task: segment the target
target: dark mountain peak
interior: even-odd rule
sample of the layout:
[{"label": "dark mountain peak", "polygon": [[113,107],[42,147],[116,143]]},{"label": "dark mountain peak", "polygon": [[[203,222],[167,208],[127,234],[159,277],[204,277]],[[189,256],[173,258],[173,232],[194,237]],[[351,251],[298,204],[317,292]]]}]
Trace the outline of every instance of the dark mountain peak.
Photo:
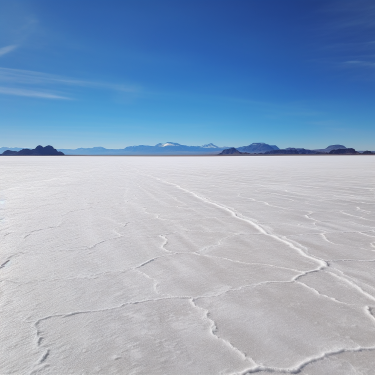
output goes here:
[{"label": "dark mountain peak", "polygon": [[49,145],[48,145],[44,147],[40,145],[39,145],[33,150],[33,155],[63,155],[63,153],[56,150],[53,146]]},{"label": "dark mountain peak", "polygon": [[259,143],[253,143],[247,146],[238,147],[237,149],[241,152],[252,153],[263,153],[277,149],[279,148],[276,146],[272,146],[268,144],[261,142],[257,142]]},{"label": "dark mountain peak", "polygon": [[221,153],[217,154],[220,155],[238,155],[247,154],[245,153],[238,151],[238,149],[234,148],[224,149]]},{"label": "dark mountain peak", "polygon": [[289,148],[285,149],[272,150],[265,152],[265,154],[270,155],[292,155],[299,154],[299,151],[295,148]]},{"label": "dark mountain peak", "polygon": [[19,151],[15,151],[7,150],[2,153],[2,155],[7,156],[47,156],[64,155],[64,153],[56,150],[55,148],[49,145],[44,147],[40,145],[39,145],[34,149],[22,149]]},{"label": "dark mountain peak", "polygon": [[335,145],[331,145],[325,148],[328,149],[346,149],[346,146],[337,144]]},{"label": "dark mountain peak", "polygon": [[317,149],[313,151],[316,151],[326,153],[328,153],[333,150],[341,149],[345,149],[347,148],[343,145],[335,144],[337,145],[331,145],[327,147],[324,149]]},{"label": "dark mountain peak", "polygon": [[315,150],[311,150],[302,148],[297,148],[289,147],[285,149],[279,149],[266,152],[266,154],[277,155],[287,155],[306,154],[319,154],[321,153]]},{"label": "dark mountain peak", "polygon": [[7,156],[17,155],[18,153],[17,151],[7,150],[5,150],[2,154],[2,155]]},{"label": "dark mountain peak", "polygon": [[200,147],[205,148],[220,148],[212,143],[210,143],[208,144],[203,145]]},{"label": "dark mountain peak", "polygon": [[353,148],[347,148],[343,149],[334,149],[329,152],[329,154],[345,155],[351,155],[360,154]]}]

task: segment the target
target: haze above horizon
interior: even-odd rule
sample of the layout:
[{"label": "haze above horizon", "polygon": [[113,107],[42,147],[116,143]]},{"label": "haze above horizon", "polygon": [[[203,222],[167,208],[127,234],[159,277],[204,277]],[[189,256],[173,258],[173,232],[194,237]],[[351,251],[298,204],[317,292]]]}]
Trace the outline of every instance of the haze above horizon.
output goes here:
[{"label": "haze above horizon", "polygon": [[209,144],[241,146],[260,141],[284,147],[322,148],[330,144],[342,144],[359,149],[375,150],[375,4],[372,0],[346,1],[318,0],[214,1],[180,0],[105,1],[90,0],[55,2],[44,0],[0,0],[0,74],[1,146],[16,147],[34,147],[38,144],[52,144],[56,149],[100,146],[113,149],[140,144],[155,144],[169,140],[183,144],[198,145]]}]

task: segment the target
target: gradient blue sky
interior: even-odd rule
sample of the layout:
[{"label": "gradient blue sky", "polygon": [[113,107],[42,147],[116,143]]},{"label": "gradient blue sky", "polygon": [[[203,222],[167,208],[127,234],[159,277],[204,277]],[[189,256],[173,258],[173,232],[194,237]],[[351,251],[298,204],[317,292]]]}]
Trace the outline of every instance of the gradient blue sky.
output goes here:
[{"label": "gradient blue sky", "polygon": [[318,148],[337,143],[360,149],[375,149],[375,4],[373,0],[340,1],[321,0],[213,0],[133,0],[59,0],[0,0],[0,146],[34,147],[39,144],[65,148],[101,146],[113,148],[170,141],[193,145],[212,142],[219,145],[239,146],[261,141],[283,147]]}]

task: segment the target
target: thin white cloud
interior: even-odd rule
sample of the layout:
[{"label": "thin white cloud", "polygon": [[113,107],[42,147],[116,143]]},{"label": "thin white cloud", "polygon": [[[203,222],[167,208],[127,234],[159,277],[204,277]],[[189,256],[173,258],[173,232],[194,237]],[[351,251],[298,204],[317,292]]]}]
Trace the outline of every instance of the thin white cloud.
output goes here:
[{"label": "thin white cloud", "polygon": [[320,9],[324,14],[323,21],[320,27],[324,37],[319,45],[320,49],[325,51],[327,57],[319,61],[331,64],[336,67],[357,68],[357,75],[360,68],[369,68],[374,67],[375,63],[374,47],[375,47],[374,33],[375,29],[375,4],[374,0],[358,0],[354,1],[348,0],[333,0],[324,2]]},{"label": "thin white cloud", "polygon": [[104,82],[80,80],[51,74],[34,71],[16,69],[4,68],[0,68],[0,81],[18,84],[50,85],[52,84],[59,85],[78,86],[92,88],[97,88],[134,93],[139,92],[139,87],[129,85],[113,84]]},{"label": "thin white cloud", "polygon": [[70,98],[43,91],[30,90],[21,88],[0,87],[0,94],[19,96],[28,97],[38,98],[51,99],[70,100]]},{"label": "thin white cloud", "polygon": [[347,65],[348,66],[358,66],[367,67],[371,67],[375,68],[375,62],[367,61],[353,60],[351,61],[347,61],[343,63]]},{"label": "thin white cloud", "polygon": [[360,0],[354,1],[348,0],[346,1],[340,0],[328,2],[322,7],[322,10],[331,13],[335,15],[335,20],[330,25],[331,27],[339,30],[350,29],[354,28],[358,30],[373,29],[375,26],[375,4],[373,0]]},{"label": "thin white cloud", "polygon": [[11,45],[7,46],[0,48],[0,56],[2,56],[14,50],[19,46],[16,45]]},{"label": "thin white cloud", "polygon": [[95,90],[105,90],[114,91],[132,94],[136,94],[140,92],[139,88],[135,86],[107,83],[108,82],[89,81],[60,76],[41,72],[0,67],[0,84],[3,84],[0,88],[0,94],[14,95],[38,98],[55,99],[72,99],[66,96],[73,96],[73,93],[65,95],[54,94],[57,92],[69,92],[76,88],[80,87]]}]

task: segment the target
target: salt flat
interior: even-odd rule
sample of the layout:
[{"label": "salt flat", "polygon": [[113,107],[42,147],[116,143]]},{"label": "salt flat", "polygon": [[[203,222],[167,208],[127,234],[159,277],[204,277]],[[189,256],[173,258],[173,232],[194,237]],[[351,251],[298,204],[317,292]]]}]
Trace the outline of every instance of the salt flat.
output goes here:
[{"label": "salt flat", "polygon": [[272,157],[4,157],[0,158],[1,291],[0,374],[246,374],[256,373],[322,375],[375,374],[375,158],[371,156],[278,156]]}]

